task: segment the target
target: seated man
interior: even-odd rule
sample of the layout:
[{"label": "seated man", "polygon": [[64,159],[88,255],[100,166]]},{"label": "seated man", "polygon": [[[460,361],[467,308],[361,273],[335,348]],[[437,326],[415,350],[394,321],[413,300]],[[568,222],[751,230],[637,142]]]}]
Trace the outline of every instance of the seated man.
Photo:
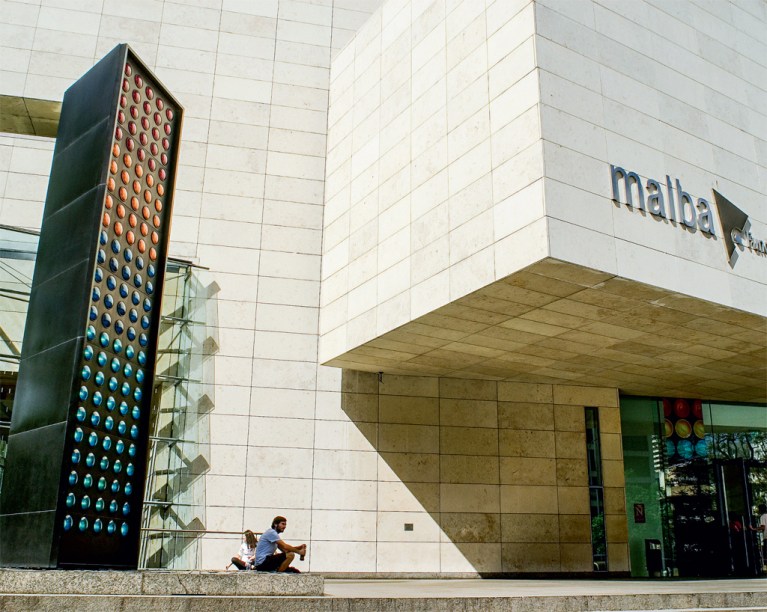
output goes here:
[{"label": "seated man", "polygon": [[[287,571],[296,554],[303,560],[306,553],[306,544],[295,547],[284,542],[279,535],[286,530],[287,518],[278,516],[273,519],[271,528],[264,532],[258,540],[255,558],[255,570],[260,571],[272,571],[283,572]],[[278,547],[281,552],[274,554]]]}]

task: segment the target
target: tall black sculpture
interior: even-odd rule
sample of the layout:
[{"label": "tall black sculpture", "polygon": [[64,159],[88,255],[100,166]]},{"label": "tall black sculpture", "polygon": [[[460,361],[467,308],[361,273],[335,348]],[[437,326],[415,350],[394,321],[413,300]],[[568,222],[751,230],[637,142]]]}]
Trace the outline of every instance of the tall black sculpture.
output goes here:
[{"label": "tall black sculpture", "polygon": [[56,142],[27,317],[0,509],[0,564],[21,567],[89,567],[136,568],[148,446],[148,428],[156,349],[182,108],[125,43],[118,46],[66,91]]}]

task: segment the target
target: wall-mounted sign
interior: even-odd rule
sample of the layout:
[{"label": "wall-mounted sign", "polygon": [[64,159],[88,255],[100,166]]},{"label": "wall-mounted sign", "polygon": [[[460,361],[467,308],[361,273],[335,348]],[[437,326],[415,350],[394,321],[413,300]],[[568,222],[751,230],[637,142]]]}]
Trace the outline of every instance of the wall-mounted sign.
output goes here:
[{"label": "wall-mounted sign", "polygon": [[[610,164],[610,170],[612,189],[612,199],[617,206],[624,204],[632,209],[637,208],[656,217],[665,219],[693,231],[699,230],[710,238],[716,236],[711,203],[707,199],[694,196],[684,190],[678,178],[673,180],[667,174],[664,182],[649,178],[644,182],[638,173]],[[731,267],[736,263],[739,253],[747,250],[758,255],[767,256],[767,241],[756,238],[750,232],[751,226],[748,215],[717,191],[712,189],[718,212],[728,259]]]},{"label": "wall-mounted sign", "polygon": [[646,522],[645,504],[641,503],[635,503],[633,507],[634,509],[634,523],[641,524]]}]

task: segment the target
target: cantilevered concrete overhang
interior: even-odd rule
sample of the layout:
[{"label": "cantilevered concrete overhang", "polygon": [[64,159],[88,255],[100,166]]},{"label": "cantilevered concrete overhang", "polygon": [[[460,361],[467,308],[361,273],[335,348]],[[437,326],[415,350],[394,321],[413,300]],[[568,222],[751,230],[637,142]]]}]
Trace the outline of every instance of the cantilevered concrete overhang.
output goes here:
[{"label": "cantilevered concrete overhang", "polygon": [[767,318],[569,263],[547,258],[395,329],[330,360],[324,365],[374,372],[619,387],[622,393],[652,396],[677,396],[748,402],[767,402]]}]

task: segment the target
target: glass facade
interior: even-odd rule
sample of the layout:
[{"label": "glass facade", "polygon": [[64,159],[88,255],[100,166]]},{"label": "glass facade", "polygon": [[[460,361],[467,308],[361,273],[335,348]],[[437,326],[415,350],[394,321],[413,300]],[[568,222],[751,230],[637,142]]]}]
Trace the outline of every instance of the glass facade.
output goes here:
[{"label": "glass facade", "polygon": [[[148,472],[143,513],[140,567],[192,569],[199,566],[198,544],[205,531],[205,498],[204,475],[208,469],[209,439],[208,414],[214,403],[212,359],[206,358],[216,352],[217,344],[210,332],[216,316],[214,294],[215,286],[206,282],[206,271],[186,262],[168,259],[164,289],[155,382],[152,400],[151,429]],[[37,233],[0,225],[0,483],[1,487],[16,382],[38,240]]]},{"label": "glass facade", "polygon": [[749,405],[670,398],[661,399],[626,397],[621,399],[621,411],[629,536],[632,576],[755,576],[761,573],[764,561],[760,557],[758,536],[749,528],[756,524],[756,506],[767,501],[767,405]]}]

